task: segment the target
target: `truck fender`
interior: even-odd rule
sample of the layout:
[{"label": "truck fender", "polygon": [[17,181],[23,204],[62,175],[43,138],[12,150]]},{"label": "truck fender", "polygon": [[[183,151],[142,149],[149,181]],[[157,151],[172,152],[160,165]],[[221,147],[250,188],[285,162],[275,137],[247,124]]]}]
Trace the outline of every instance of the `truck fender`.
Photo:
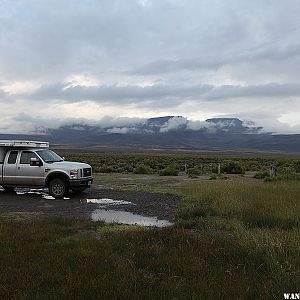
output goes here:
[{"label": "truck fender", "polygon": [[55,178],[61,178],[65,180],[69,183],[70,178],[69,177],[66,173],[59,171],[54,171],[47,175],[45,182],[45,186],[48,187],[51,180]]}]

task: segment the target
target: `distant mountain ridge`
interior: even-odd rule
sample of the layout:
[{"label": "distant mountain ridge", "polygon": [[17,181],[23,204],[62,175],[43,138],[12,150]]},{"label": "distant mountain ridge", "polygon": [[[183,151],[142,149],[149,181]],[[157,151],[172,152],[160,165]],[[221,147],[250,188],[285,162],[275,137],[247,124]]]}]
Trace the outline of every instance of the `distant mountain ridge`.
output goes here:
[{"label": "distant mountain ridge", "polygon": [[214,118],[201,122],[197,122],[190,121],[181,116],[166,116],[162,117],[150,118],[143,121],[135,122],[123,125],[91,125],[76,123],[74,123],[62,126],[57,129],[45,129],[41,131],[47,134],[51,134],[63,130],[67,131],[72,130],[92,132],[97,132],[103,134],[150,134],[165,133],[169,131],[204,131],[212,133],[220,132],[237,133],[243,134],[250,133],[254,133],[258,134],[264,128],[260,127],[256,127],[253,122],[246,122],[242,121],[237,118]]},{"label": "distant mountain ridge", "polygon": [[139,149],[161,149],[184,150],[207,150],[211,149],[232,150],[249,150],[300,153],[300,134],[282,135],[274,135],[270,133],[266,133],[262,127],[256,126],[253,122],[249,121],[245,122],[237,118],[212,118],[205,121],[191,121],[181,116],[165,116],[134,122],[125,122],[124,124],[96,125],[92,125],[74,122],[74,123],[62,126],[56,129],[46,128],[39,129],[34,135],[0,135],[0,139],[32,139],[47,140],[54,144],[69,144],[78,147],[94,146],[98,145],[106,147],[121,147]]}]

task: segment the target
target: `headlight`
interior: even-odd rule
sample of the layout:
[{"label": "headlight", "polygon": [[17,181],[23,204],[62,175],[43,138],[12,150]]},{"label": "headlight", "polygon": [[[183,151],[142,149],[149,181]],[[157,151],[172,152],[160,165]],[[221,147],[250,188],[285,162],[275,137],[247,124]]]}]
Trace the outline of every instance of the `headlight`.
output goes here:
[{"label": "headlight", "polygon": [[71,179],[77,179],[78,177],[78,170],[70,170],[70,175]]}]

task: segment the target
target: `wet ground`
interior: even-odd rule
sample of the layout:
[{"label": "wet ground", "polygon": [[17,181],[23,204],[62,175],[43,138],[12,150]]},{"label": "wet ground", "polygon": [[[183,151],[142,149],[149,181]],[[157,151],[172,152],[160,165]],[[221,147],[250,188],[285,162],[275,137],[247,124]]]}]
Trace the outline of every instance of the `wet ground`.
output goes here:
[{"label": "wet ground", "polygon": [[137,224],[147,226],[153,226],[162,227],[171,225],[175,218],[176,211],[180,203],[180,198],[173,195],[164,195],[144,192],[130,191],[121,191],[94,187],[78,195],[71,194],[63,199],[53,199],[47,192],[47,190],[37,189],[16,189],[16,191],[11,193],[5,192],[0,189],[0,216],[10,219],[40,219],[52,217],[57,217],[96,220],[104,220],[108,222],[114,222],[128,224]]}]

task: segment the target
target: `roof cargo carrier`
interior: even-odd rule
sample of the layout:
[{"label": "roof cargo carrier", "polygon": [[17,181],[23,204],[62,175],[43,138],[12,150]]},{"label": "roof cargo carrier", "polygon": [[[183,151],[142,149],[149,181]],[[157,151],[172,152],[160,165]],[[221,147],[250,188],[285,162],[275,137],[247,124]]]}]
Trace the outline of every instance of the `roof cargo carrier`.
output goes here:
[{"label": "roof cargo carrier", "polygon": [[0,140],[0,147],[16,147],[35,148],[49,148],[49,142],[32,141],[16,140]]}]

